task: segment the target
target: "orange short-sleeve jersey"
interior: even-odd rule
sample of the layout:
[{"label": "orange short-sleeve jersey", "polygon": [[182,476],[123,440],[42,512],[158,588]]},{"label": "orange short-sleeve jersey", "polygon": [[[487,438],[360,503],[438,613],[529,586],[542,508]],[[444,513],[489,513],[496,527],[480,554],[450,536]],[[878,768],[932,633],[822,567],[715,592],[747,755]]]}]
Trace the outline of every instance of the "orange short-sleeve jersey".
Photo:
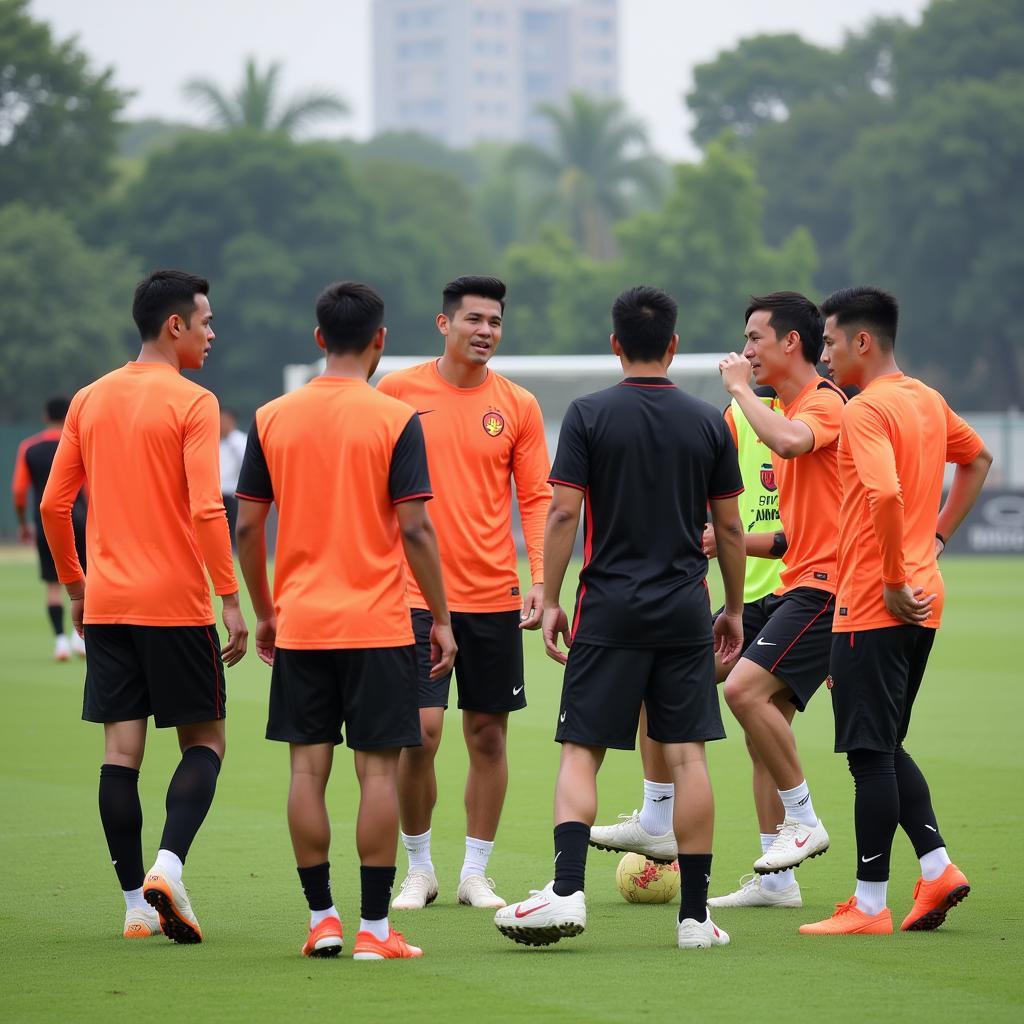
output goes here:
[{"label": "orange short-sleeve jersey", "polygon": [[219,406],[213,394],[184,377],[169,364],[132,362],[77,392],[71,404],[43,496],[41,515],[60,581],[70,583],[82,578],[71,523],[71,510],[83,482],[88,484],[90,498],[86,530],[88,569],[84,618],[86,624],[207,625],[214,621],[205,567],[219,595],[238,591],[219,477]]},{"label": "orange short-sleeve jersey", "polygon": [[[444,380],[435,360],[384,376],[377,390],[411,404],[420,414],[435,497],[430,514],[436,528],[449,606],[455,612],[482,612],[516,610],[522,603],[512,525],[512,484],[514,480],[533,583],[542,582],[544,524],[552,492],[547,480],[550,469],[541,410],[532,393],[492,371],[478,388],[459,388]],[[409,574],[410,599],[414,607],[425,608],[424,598]]]},{"label": "orange short-sleeve jersey", "polygon": [[837,549],[836,522],[840,500],[837,458],[837,444],[840,420],[846,397],[831,382],[815,378],[782,410],[787,419],[803,421],[812,430],[814,447],[811,451],[788,460],[774,454],[772,460],[778,488],[780,521],[788,542],[778,595],[799,587],[809,587],[835,593]]},{"label": "orange short-sleeve jersey", "polygon": [[938,595],[925,626],[938,628],[944,604],[944,586],[935,555],[935,534],[946,462],[969,464],[983,449],[983,441],[967,423],[951,411],[940,394],[917,380],[898,373],[877,378],[849,403],[843,414],[838,456],[842,495],[839,519],[838,583],[834,632],[849,632],[903,625],[884,608],[884,583],[924,588],[924,593]]},{"label": "orange short-sleeve jersey", "polygon": [[278,509],[274,586],[278,646],[284,649],[387,648],[414,643],[405,577],[404,555],[395,505],[401,501],[431,498],[421,431],[412,408],[371,388],[364,380],[322,376],[258,409],[236,492],[242,500],[273,501]]}]

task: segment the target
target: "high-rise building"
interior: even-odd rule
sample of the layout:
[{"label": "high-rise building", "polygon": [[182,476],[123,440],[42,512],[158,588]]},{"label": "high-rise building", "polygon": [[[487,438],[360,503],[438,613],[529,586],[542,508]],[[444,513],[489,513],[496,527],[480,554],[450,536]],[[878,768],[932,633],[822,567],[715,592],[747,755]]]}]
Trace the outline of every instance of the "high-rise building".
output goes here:
[{"label": "high-rise building", "polygon": [[458,148],[480,140],[543,142],[549,136],[548,124],[535,113],[538,103],[564,104],[572,91],[609,99],[618,93],[617,0],[374,0],[374,85],[375,131],[416,130]]}]

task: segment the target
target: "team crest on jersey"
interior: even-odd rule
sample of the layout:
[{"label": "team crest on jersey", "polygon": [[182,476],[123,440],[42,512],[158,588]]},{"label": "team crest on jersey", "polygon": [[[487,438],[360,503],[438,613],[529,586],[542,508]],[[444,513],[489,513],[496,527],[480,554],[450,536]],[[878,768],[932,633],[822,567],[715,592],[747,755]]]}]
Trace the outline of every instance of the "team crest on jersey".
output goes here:
[{"label": "team crest on jersey", "polygon": [[760,481],[765,490],[772,492],[776,491],[777,487],[774,468],[771,463],[762,463],[760,471]]},{"label": "team crest on jersey", "polygon": [[500,435],[505,428],[505,421],[503,416],[497,411],[491,410],[486,413],[482,421],[485,432],[492,437],[496,437]]}]

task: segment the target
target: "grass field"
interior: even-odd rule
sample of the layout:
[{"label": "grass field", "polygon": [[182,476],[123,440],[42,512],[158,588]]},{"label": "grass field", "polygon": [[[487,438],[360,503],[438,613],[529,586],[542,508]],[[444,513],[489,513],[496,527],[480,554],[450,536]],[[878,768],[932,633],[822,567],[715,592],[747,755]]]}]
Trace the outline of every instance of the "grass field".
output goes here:
[{"label": "grass field", "polygon": [[[498,936],[488,913],[454,905],[465,830],[461,794],[466,758],[454,711],[439,762],[440,799],[432,830],[441,896],[427,911],[394,915],[399,927],[427,952],[416,962],[357,964],[348,957],[311,963],[297,955],[307,922],[284,821],[288,750],[263,740],[268,671],[253,655],[229,674],[228,752],[216,801],[189,859],[186,876],[207,940],[197,947],[174,946],[161,938],[129,943],[118,937],[124,910],[95,809],[102,730],[80,722],[82,664],[54,665],[35,567],[24,553],[0,559],[0,650],[2,654],[2,877],[0,1018],[6,1021],[318,1020],[323,1014],[352,1020],[563,1021],[755,1020],[773,1016],[848,1021],[1023,1020],[1020,870],[1022,832],[1020,721],[1024,720],[1024,680],[1016,653],[1022,620],[1021,560],[950,560],[944,566],[949,594],[946,617],[907,745],[928,774],[950,853],[971,878],[973,893],[938,932],[819,941],[797,935],[797,924],[823,917],[853,890],[852,783],[842,759],[831,753],[831,708],[821,694],[797,727],[815,805],[833,836],[831,853],[800,868],[804,910],[722,910],[715,917],[732,935],[732,946],[705,952],[674,949],[675,906],[627,906],[614,888],[615,855],[591,851],[587,886],[589,918],[586,934],[540,951],[517,946]],[[489,873],[510,902],[550,879],[552,790],[558,752],[552,740],[561,677],[533,634],[526,639],[529,707],[512,720],[510,793]],[[727,714],[728,739],[709,748],[718,809],[712,892],[729,890],[759,852],[742,732]],[[358,874],[353,829],[356,790],[347,755],[340,755],[329,795],[334,831],[332,860],[335,896],[352,940],[358,917]],[[147,859],[153,858],[162,825],[164,788],[177,757],[172,733],[153,731],[141,781]],[[601,821],[640,803],[639,755],[613,752],[601,772]],[[918,864],[901,833],[894,854],[890,904],[897,923],[909,907]]]}]

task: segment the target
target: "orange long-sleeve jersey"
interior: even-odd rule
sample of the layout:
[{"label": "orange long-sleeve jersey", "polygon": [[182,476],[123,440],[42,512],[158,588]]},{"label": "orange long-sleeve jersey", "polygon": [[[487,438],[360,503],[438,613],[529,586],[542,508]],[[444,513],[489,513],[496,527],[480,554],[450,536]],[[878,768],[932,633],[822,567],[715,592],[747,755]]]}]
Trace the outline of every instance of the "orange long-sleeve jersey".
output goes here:
[{"label": "orange long-sleeve jersey", "polygon": [[[490,370],[484,383],[474,388],[457,388],[442,377],[435,360],[383,377],[377,389],[412,405],[420,414],[434,496],[429,512],[436,528],[449,607],[460,612],[508,611],[522,607],[516,554],[512,531],[512,483],[514,479],[533,583],[543,582],[543,534],[552,489],[547,482],[549,463],[541,411],[533,394]],[[407,573],[412,607],[426,608],[425,601],[411,574]]]},{"label": "orange long-sleeve jersey", "polygon": [[923,587],[926,594],[938,594],[929,619],[922,625],[938,628],[944,602],[943,582],[934,551],[936,526],[941,497],[945,462],[968,464],[980,454],[984,443],[971,427],[950,409],[939,393],[913,378],[897,373],[877,378],[849,403],[843,413],[838,455],[842,492],[839,520],[839,577],[833,631],[848,632],[903,625],[885,609],[883,585]]},{"label": "orange long-sleeve jersey", "polygon": [[216,398],[166,364],[132,362],[77,392],[71,404],[42,499],[41,516],[61,583],[73,583],[84,577],[74,546],[70,509],[83,482],[88,482],[90,499],[86,538],[89,568],[84,616],[86,624],[115,623],[158,626],[208,625],[214,620],[204,565],[219,595],[238,591],[219,479],[219,408]]}]

